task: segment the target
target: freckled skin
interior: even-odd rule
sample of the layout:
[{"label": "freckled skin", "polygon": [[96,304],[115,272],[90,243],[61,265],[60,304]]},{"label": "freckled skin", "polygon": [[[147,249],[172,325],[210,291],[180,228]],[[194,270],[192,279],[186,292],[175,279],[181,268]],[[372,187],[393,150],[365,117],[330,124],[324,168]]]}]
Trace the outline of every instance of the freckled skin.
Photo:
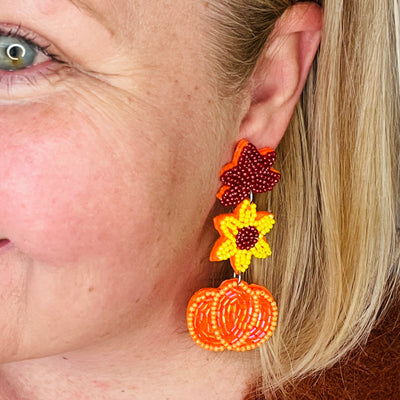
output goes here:
[{"label": "freckled skin", "polygon": [[[27,348],[37,351],[42,347],[44,328],[41,319],[34,316],[58,317],[47,334],[48,342],[58,345],[54,338],[65,336],[65,331],[75,310],[78,315],[76,323],[82,324],[79,309],[86,303],[86,313],[100,317],[89,324],[87,336],[79,341],[92,340],[93,330],[111,329],[100,318],[115,317],[116,304],[126,303],[119,318],[128,313],[131,319],[134,314],[130,306],[139,298],[150,298],[154,280],[167,280],[180,270],[181,259],[187,259],[186,249],[193,248],[206,215],[198,215],[197,210],[214,201],[214,193],[200,186],[201,181],[192,179],[200,162],[193,162],[198,155],[192,155],[193,139],[183,137],[186,133],[173,137],[180,127],[168,135],[155,134],[134,121],[129,121],[129,136],[114,125],[103,124],[113,135],[109,137],[90,126],[85,126],[85,114],[90,112],[90,107],[82,103],[75,117],[57,125],[49,120],[55,116],[62,118],[65,111],[57,106],[42,105],[11,108],[0,110],[1,124],[12,134],[0,143],[0,232],[14,243],[16,250],[29,261],[17,264],[16,270],[30,268],[20,292],[22,299],[28,297],[24,306],[29,319],[24,340]],[[87,285],[99,288],[87,298]],[[163,268],[153,273],[152,268],[163,259]],[[42,116],[32,125],[37,114]],[[181,239],[188,244],[182,249]],[[164,294],[159,291],[160,301]],[[186,166],[189,160],[194,164]],[[96,326],[99,320],[103,326]],[[102,125],[100,118],[96,123]]]},{"label": "freckled skin", "polygon": [[[135,31],[135,49],[130,53],[121,50],[120,62],[98,59],[99,68],[113,70],[115,75],[99,75],[102,79],[78,72],[58,83],[56,89],[31,89],[27,102],[0,103],[0,124],[3,135],[0,144],[0,236],[11,240],[15,247],[7,254],[9,264],[0,268],[0,282],[10,282],[6,290],[3,286],[1,311],[5,316],[18,315],[15,319],[1,318],[0,327],[10,333],[0,343],[0,360],[6,361],[58,353],[85,346],[101,337],[112,337],[123,331],[134,331],[149,315],[144,312],[150,303],[164,305],[166,300],[181,296],[176,281],[196,273],[202,259],[206,259],[208,242],[202,244],[203,226],[215,201],[223,140],[227,141],[215,116],[216,93],[208,83],[209,72],[202,58],[200,43],[186,47],[191,30],[184,12],[176,16],[176,24],[187,26],[187,33],[176,38],[173,25],[150,20],[161,28],[149,37],[147,31]],[[80,50],[84,57],[86,45],[97,46],[104,50],[118,48],[117,38],[91,43],[92,34]],[[175,35],[174,50],[178,57],[171,58],[168,48],[159,48],[162,35]],[[152,7],[142,5],[141,15],[162,18]],[[63,20],[63,15],[47,7],[48,14]],[[32,21],[39,20],[40,9],[33,8]],[[67,45],[72,40],[71,31],[65,30]],[[6,13],[13,11],[12,3],[7,2]],[[10,301],[10,291],[21,300]],[[178,294],[171,296],[171,290],[176,290]]]}]

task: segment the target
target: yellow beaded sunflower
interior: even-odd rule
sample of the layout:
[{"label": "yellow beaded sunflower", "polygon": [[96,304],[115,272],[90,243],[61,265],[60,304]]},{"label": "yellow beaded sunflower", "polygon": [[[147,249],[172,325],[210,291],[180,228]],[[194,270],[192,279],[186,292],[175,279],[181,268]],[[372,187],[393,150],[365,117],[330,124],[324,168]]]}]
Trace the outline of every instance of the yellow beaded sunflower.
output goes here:
[{"label": "yellow beaded sunflower", "polygon": [[236,274],[243,272],[248,268],[251,261],[251,257],[264,258],[268,257],[271,253],[270,248],[264,237],[272,228],[275,222],[271,213],[267,212],[257,212],[256,205],[251,203],[249,199],[245,199],[236,207],[233,213],[220,215],[214,218],[214,225],[221,236],[215,244],[211,252],[210,261],[221,261],[229,258],[232,266]]}]

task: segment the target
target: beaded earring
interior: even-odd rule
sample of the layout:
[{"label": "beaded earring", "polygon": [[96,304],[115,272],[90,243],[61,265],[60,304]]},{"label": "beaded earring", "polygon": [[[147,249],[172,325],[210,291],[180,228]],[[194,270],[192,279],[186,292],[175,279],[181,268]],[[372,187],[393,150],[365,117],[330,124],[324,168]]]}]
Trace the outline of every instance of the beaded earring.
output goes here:
[{"label": "beaded earring", "polygon": [[278,313],[276,304],[270,292],[264,287],[241,280],[241,274],[249,267],[252,257],[265,258],[271,254],[270,248],[264,237],[271,230],[275,222],[272,213],[257,210],[253,200],[253,193],[260,193],[271,191],[280,178],[280,173],[271,168],[276,158],[274,150],[267,148],[257,150],[255,146],[245,140],[241,140],[237,145],[232,162],[223,167],[220,173],[220,179],[223,185],[216,196],[225,207],[235,207],[233,213],[223,214],[214,218],[214,225],[220,236],[212,249],[210,257],[210,261],[220,261],[229,259],[234,272],[234,278],[223,282],[218,288],[205,288],[196,292],[190,300],[187,309],[187,324],[190,335],[198,345],[208,350],[219,351],[227,350],[244,351],[258,347],[270,338],[277,324]]}]

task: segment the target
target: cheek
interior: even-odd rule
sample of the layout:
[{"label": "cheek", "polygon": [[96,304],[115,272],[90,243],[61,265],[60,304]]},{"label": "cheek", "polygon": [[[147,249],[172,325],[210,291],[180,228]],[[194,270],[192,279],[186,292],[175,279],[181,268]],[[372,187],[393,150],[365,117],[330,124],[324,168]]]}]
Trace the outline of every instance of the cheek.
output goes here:
[{"label": "cheek", "polygon": [[[179,242],[196,241],[192,234],[199,230],[214,200],[215,190],[208,184],[214,177],[218,162],[214,166],[203,158],[214,151],[214,140],[199,140],[196,134],[189,135],[199,123],[187,121],[173,124],[174,118],[167,118],[157,123],[144,115],[134,121],[114,110],[112,121],[85,105],[68,107],[64,109],[29,105],[4,112],[0,108],[0,126],[10,135],[4,135],[0,145],[0,238],[9,238],[20,251],[36,261],[53,266],[80,265],[95,259],[109,261],[122,256],[144,269],[148,260],[177,254]],[[183,123],[186,131],[179,131]]]},{"label": "cheek", "polygon": [[[124,237],[123,229],[129,229],[130,225],[117,223],[126,219],[126,213],[135,206],[143,211],[143,197],[129,192],[131,206],[126,199],[128,187],[124,173],[109,149],[90,128],[82,126],[53,127],[50,131],[43,122],[29,130],[22,131],[2,141],[0,148],[0,236],[9,238],[22,252],[30,255],[33,259],[55,265],[76,262],[80,258],[96,253],[99,258],[110,249],[110,243],[117,244],[116,235]],[[135,214],[135,226],[145,234],[146,212]],[[23,121],[24,126],[30,126]]]},{"label": "cheek", "polygon": [[[91,201],[90,184],[87,174],[91,166],[86,160],[80,166],[74,165],[72,156],[75,147],[64,143],[46,143],[45,150],[34,144],[29,143],[6,149],[2,162],[3,168],[0,174],[1,188],[1,223],[5,232],[16,245],[31,254],[36,258],[40,258],[41,249],[47,252],[59,252],[61,243],[70,243],[71,250],[75,249],[83,234],[81,222],[83,218],[90,218],[90,205]],[[93,179],[98,175],[98,180],[102,171],[95,171]]]}]

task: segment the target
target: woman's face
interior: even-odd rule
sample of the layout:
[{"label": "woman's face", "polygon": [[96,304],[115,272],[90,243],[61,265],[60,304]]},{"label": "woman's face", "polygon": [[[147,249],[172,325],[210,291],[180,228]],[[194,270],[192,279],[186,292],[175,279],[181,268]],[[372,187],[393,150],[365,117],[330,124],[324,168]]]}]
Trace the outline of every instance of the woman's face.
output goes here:
[{"label": "woman's face", "polygon": [[[2,0],[0,11],[0,130],[0,238],[4,239],[0,253],[0,362],[58,353],[79,348],[102,338],[111,338],[122,332],[135,332],[170,307],[171,298],[179,298],[183,282],[195,276],[211,242],[202,238],[202,228],[213,205],[219,168],[233,141],[237,122],[224,118],[213,85],[212,73],[206,55],[206,28],[202,19],[206,6],[202,1],[164,0]],[[185,292],[181,302],[191,294]]]}]

